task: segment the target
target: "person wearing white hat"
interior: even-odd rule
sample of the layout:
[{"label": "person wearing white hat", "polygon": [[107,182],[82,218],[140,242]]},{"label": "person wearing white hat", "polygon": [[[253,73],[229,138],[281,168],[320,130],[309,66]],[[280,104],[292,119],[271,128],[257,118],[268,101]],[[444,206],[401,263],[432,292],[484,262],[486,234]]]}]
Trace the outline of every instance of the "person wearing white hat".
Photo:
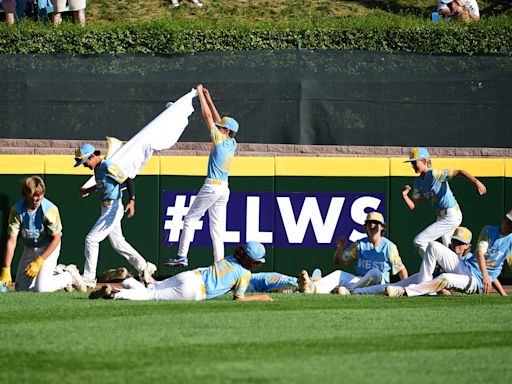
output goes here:
[{"label": "person wearing white hat", "polygon": [[353,293],[359,288],[390,282],[390,273],[399,275],[402,280],[408,278],[408,272],[399,255],[398,249],[395,244],[383,236],[385,228],[384,216],[378,212],[369,212],[366,217],[365,226],[367,237],[360,240],[345,249],[346,238],[339,237],[334,259],[335,264],[342,264],[346,266],[357,259],[357,276],[341,270],[337,270],[317,281],[312,281],[304,269],[299,277],[299,290],[307,294],[327,294],[335,291],[341,295]]},{"label": "person wearing white hat", "polygon": [[418,175],[415,180],[413,193],[411,197],[408,195],[412,188],[408,185],[402,186],[402,196],[406,206],[411,210],[415,210],[417,201],[424,200],[430,200],[437,217],[436,221],[427,227],[414,238],[413,242],[421,257],[423,258],[429,244],[434,241],[440,238],[445,246],[449,245],[453,232],[462,222],[462,212],[448,182],[450,178],[461,175],[474,184],[477,192],[482,197],[486,192],[486,186],[465,170],[448,169],[440,170],[432,168],[429,154],[427,148],[417,147],[411,149],[409,159],[405,161],[411,163],[411,166]]},{"label": "person wearing white hat", "polygon": [[479,21],[480,19],[479,7],[476,0],[439,0],[437,8],[438,12],[445,17],[452,19],[459,19],[465,21]]},{"label": "person wearing white hat", "polygon": [[266,249],[261,243],[252,240],[246,244],[235,249],[234,254],[214,263],[208,267],[182,272],[156,284],[150,288],[145,287],[135,279],[129,277],[122,282],[123,289],[116,289],[108,284],[90,294],[90,299],[142,300],[181,300],[198,301],[216,298],[232,291],[234,300],[243,301],[273,301],[269,295],[245,295],[250,281],[251,271],[260,267],[265,261]]}]

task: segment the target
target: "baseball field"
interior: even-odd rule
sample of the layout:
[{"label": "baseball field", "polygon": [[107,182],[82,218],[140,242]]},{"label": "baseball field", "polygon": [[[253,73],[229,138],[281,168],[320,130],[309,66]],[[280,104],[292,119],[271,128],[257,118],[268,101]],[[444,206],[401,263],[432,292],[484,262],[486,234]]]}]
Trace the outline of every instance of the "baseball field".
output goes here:
[{"label": "baseball field", "polygon": [[45,383],[143,383],[147,382],[246,383],[361,383],[510,383],[512,379],[509,360],[512,350],[512,298],[493,295],[461,295],[446,298],[437,297],[399,298],[356,296],[342,297],[333,295],[273,294],[274,302],[235,302],[228,296],[205,302],[126,302],[105,300],[90,301],[84,293],[57,292],[52,294],[21,293],[0,295],[0,338],[2,345],[0,356],[0,383],[32,382]]}]

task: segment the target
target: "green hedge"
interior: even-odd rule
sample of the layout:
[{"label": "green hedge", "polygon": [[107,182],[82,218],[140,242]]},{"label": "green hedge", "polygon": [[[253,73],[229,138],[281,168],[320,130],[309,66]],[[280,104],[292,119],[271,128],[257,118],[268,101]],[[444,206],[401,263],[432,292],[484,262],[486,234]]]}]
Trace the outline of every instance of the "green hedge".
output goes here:
[{"label": "green hedge", "polygon": [[8,54],[57,53],[94,54],[105,53],[154,53],[219,51],[294,49],[298,48],[317,50],[338,49],[349,50],[408,51],[423,52],[484,53],[512,53],[512,18],[506,17],[489,18],[477,23],[468,24],[453,22],[434,24],[429,21],[410,17],[387,17],[383,18],[344,18],[320,25],[279,25],[263,24],[253,25],[237,24],[225,25],[202,23],[172,23],[168,21],[155,21],[146,23],[106,25],[90,25],[85,28],[66,23],[58,27],[31,22],[24,22],[14,27],[0,25],[0,53]]}]

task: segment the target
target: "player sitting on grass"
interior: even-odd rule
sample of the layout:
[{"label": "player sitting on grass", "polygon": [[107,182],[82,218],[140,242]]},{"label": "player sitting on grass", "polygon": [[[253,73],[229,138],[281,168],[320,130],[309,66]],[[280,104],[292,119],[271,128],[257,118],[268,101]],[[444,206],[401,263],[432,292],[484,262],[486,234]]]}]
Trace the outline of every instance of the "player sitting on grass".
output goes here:
[{"label": "player sitting on grass", "polygon": [[0,279],[7,287],[11,282],[11,264],[19,235],[23,241],[24,247],[17,271],[15,285],[16,291],[52,292],[60,289],[73,287],[81,291],[85,291],[86,287],[75,265],[66,266],[61,274],[54,276],[54,272],[60,252],[61,245],[62,227],[58,208],[45,197],[46,189],[44,181],[38,176],[34,176],[23,179],[21,193],[23,197],[11,210],[8,221],[8,237],[5,249],[4,266],[1,272]]},{"label": "player sitting on grass", "polygon": [[252,240],[244,246],[240,246],[236,248],[233,256],[229,256],[208,267],[183,272],[157,283],[152,288],[147,288],[135,279],[129,277],[122,282],[123,289],[116,290],[108,283],[100,289],[91,293],[90,299],[99,299],[99,298],[123,300],[188,300],[197,301],[216,298],[233,290],[234,300],[247,301],[273,301],[268,295],[261,295],[245,296],[251,275],[251,271],[261,266],[265,261],[265,249],[263,245]]},{"label": "player sitting on grass", "polygon": [[433,280],[401,287],[386,287],[386,295],[396,297],[405,295],[412,296],[425,295],[445,289],[456,289],[466,293],[490,293],[493,282],[498,292],[503,296],[507,295],[497,279],[501,272],[504,260],[512,260],[512,210],[503,217],[501,226],[485,226],[480,233],[476,249],[476,255],[468,254],[461,259],[454,253],[437,243],[433,243],[429,246],[427,254],[428,260],[423,267],[429,271],[432,269],[431,265],[437,261],[446,273],[441,274]]},{"label": "player sitting on grass", "polygon": [[367,237],[359,240],[345,250],[346,239],[342,237],[337,240],[337,249],[334,256],[334,262],[346,266],[357,259],[357,270],[358,276],[339,270],[335,271],[316,282],[312,282],[306,270],[301,271],[299,279],[299,290],[308,294],[328,294],[334,290],[341,295],[349,294],[358,288],[384,283],[389,283],[390,279],[389,272],[399,275],[402,280],[408,277],[408,272],[401,259],[396,245],[382,235],[386,228],[383,215],[378,212],[369,212],[366,218],[365,225]]}]

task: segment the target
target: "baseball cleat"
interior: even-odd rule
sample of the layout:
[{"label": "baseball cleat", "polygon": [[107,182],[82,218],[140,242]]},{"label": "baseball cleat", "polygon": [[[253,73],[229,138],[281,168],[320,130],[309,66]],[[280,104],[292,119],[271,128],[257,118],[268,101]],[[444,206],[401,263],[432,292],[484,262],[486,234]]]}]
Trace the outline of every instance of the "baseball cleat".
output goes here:
[{"label": "baseball cleat", "polygon": [[95,289],[96,287],[96,280],[94,279],[87,278],[83,276],[82,277],[82,278],[85,284],[87,289]]},{"label": "baseball cleat", "polygon": [[385,292],[387,296],[392,297],[400,297],[406,295],[406,292],[404,288],[399,286],[388,286],[385,288]]},{"label": "baseball cleat", "polygon": [[140,277],[141,281],[147,286],[153,283],[152,275],[156,272],[157,268],[153,263],[147,261],[147,265],[145,269],[141,272]]},{"label": "baseball cleat", "polygon": [[339,286],[336,291],[337,294],[339,295],[346,296],[351,295],[351,294],[350,290],[343,286]]},{"label": "baseball cleat", "polygon": [[72,280],[72,287],[79,291],[80,292],[86,292],[87,288],[86,284],[84,280],[80,274],[78,269],[75,265],[71,264],[64,268],[66,272],[70,273]]},{"label": "baseball cleat", "polygon": [[306,270],[302,270],[300,274],[298,279],[299,285],[299,291],[302,292],[306,294],[311,294],[315,293],[314,285],[313,284],[311,280],[307,271]]},{"label": "baseball cleat", "polygon": [[187,267],[188,265],[188,257],[178,256],[176,258],[172,259],[172,258],[167,261],[164,265],[172,267],[178,267],[176,266]]},{"label": "baseball cleat", "polygon": [[113,299],[114,297],[114,292],[112,287],[110,284],[106,284],[101,287],[101,288],[94,291],[90,293],[89,298],[93,300],[98,299]]},{"label": "baseball cleat", "polygon": [[106,283],[118,280],[122,280],[126,279],[130,275],[127,269],[123,267],[119,268],[106,270],[99,278],[99,282],[104,283]]},{"label": "baseball cleat", "polygon": [[314,282],[318,281],[322,279],[322,273],[320,269],[316,268],[313,272],[311,276],[311,280]]}]

